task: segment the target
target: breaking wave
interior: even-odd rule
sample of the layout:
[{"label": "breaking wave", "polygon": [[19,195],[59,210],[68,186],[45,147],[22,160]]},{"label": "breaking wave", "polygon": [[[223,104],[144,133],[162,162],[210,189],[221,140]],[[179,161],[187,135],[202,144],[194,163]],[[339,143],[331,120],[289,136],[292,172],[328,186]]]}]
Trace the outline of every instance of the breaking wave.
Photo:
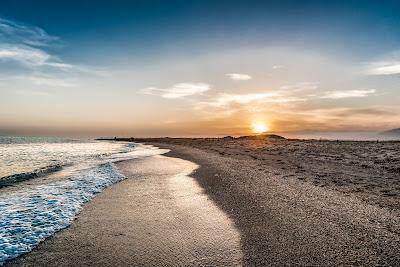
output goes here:
[{"label": "breaking wave", "polygon": [[62,164],[54,164],[56,165],[52,165],[45,167],[37,169],[31,172],[16,174],[0,178],[0,188],[13,185],[13,184],[24,181],[39,177],[45,175],[61,170],[63,166]]},{"label": "breaking wave", "polygon": [[95,195],[103,190],[107,187],[126,178],[116,168],[113,163],[107,163],[81,172],[64,180],[36,186],[8,194],[6,198],[1,198],[0,203],[0,265],[2,265],[7,261],[25,253],[29,252],[42,241],[65,227],[69,226],[81,209],[83,204],[92,199]]}]

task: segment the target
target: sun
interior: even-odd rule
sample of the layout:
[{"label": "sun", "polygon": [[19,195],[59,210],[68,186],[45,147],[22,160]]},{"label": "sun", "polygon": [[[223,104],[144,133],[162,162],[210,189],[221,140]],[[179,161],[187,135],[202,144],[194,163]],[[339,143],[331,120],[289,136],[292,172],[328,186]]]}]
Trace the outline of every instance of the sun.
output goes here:
[{"label": "sun", "polygon": [[260,123],[257,123],[253,124],[253,132],[257,134],[260,134],[268,131],[269,130],[267,125],[264,123],[258,122]]}]

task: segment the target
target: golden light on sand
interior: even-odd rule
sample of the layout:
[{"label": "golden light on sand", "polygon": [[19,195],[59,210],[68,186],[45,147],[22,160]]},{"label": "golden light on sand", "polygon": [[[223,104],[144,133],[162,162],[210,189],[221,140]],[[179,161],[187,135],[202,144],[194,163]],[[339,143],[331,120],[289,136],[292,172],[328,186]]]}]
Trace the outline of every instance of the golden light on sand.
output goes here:
[{"label": "golden light on sand", "polygon": [[266,132],[269,130],[268,126],[264,123],[260,122],[256,122],[258,123],[253,124],[253,132],[259,134]]}]

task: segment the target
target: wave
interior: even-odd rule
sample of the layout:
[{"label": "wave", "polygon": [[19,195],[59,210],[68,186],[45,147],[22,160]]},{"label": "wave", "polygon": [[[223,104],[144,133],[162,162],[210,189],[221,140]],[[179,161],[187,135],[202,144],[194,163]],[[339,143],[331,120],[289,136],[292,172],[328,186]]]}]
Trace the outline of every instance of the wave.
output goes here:
[{"label": "wave", "polygon": [[0,177],[0,189],[8,186],[12,186],[17,183],[40,177],[59,171],[64,167],[74,165],[80,166],[82,162],[97,164],[107,161],[114,161],[120,159],[126,159],[139,157],[144,156],[141,154],[146,154],[153,155],[159,153],[151,150],[155,150],[150,147],[139,147],[138,144],[130,143],[126,143],[121,151],[106,152],[104,153],[94,154],[84,159],[80,159],[79,162],[68,162],[53,164],[27,172],[9,175],[9,176]]},{"label": "wave", "polygon": [[[133,150],[128,149],[126,154],[116,154],[112,157],[108,157],[75,166],[73,172],[69,172],[59,180],[51,180],[47,183],[18,188],[9,192],[0,190],[0,267],[6,262],[30,251],[41,242],[58,231],[69,226],[79,213],[84,203],[90,201],[95,195],[109,186],[126,178],[118,171],[113,162],[146,157],[162,154],[168,151],[151,146],[141,145],[129,145]],[[0,179],[0,185],[10,185],[16,182],[30,179],[57,171],[67,165],[54,165],[39,169],[29,173],[8,176]]]},{"label": "wave", "polygon": [[42,241],[52,235],[56,232],[70,225],[81,209],[83,204],[91,200],[95,195],[109,186],[126,178],[116,168],[113,163],[105,163],[93,168],[83,171],[64,180],[36,186],[28,189],[10,193],[7,197],[0,200],[0,212],[1,216],[0,225],[0,267],[7,261],[29,252]]},{"label": "wave", "polygon": [[0,188],[15,185],[13,184],[17,183],[35,178],[50,174],[51,173],[61,170],[65,165],[60,164],[56,164],[54,165],[50,165],[42,168],[36,169],[30,172],[15,174],[9,176],[1,177],[0,180]]}]

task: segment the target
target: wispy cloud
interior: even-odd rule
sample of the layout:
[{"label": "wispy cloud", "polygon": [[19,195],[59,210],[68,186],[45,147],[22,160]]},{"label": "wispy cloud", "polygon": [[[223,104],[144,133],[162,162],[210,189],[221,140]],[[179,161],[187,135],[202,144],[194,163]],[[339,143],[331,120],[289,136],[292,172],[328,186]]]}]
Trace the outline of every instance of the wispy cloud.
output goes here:
[{"label": "wispy cloud", "polygon": [[50,35],[42,29],[38,27],[27,25],[19,22],[13,21],[0,17],[0,42],[12,43],[23,44],[30,46],[46,46],[59,40],[59,38],[54,36]]},{"label": "wispy cloud", "polygon": [[226,75],[231,79],[236,81],[240,81],[251,80],[252,78],[251,76],[247,74],[231,73]]},{"label": "wispy cloud", "polygon": [[28,77],[28,80],[37,85],[53,87],[73,87],[77,85],[64,79],[54,78],[55,77],[36,76],[30,76],[32,77]]},{"label": "wispy cloud", "polygon": [[286,96],[279,93],[268,92],[264,93],[240,94],[222,94],[218,96],[218,97],[207,103],[208,105],[216,107],[221,107],[228,106],[232,104],[248,104],[252,102],[275,103],[285,103],[299,101],[305,101],[305,99],[296,97]]},{"label": "wispy cloud", "polygon": [[24,65],[29,66],[40,66],[48,64],[51,59],[51,56],[43,50],[23,45],[16,45],[4,44],[0,46],[0,60],[4,62],[5,61],[16,61]]},{"label": "wispy cloud", "polygon": [[395,116],[398,114],[397,113],[391,110],[389,110],[386,106],[386,109],[384,108],[368,107],[366,108],[341,108],[331,109],[333,110],[332,114],[343,117],[352,116]]},{"label": "wispy cloud", "polygon": [[169,88],[159,89],[161,88],[152,87],[146,88],[142,90],[142,93],[153,95],[162,96],[160,97],[171,99],[181,98],[197,94],[200,94],[205,92],[211,89],[211,85],[204,83],[178,83]]},{"label": "wispy cloud", "polygon": [[[50,52],[50,48],[56,48],[60,42],[59,38],[48,34],[41,28],[6,19],[0,17],[0,64],[7,66],[11,66],[13,73],[12,77],[8,77],[7,81],[12,84],[15,80],[27,82],[33,85],[37,85],[49,87],[69,87],[77,85],[70,82],[72,77],[78,77],[83,74],[89,74],[97,76],[104,75],[104,71],[97,68],[75,64],[71,64],[64,61],[59,57]],[[29,87],[29,84],[24,85]]]},{"label": "wispy cloud", "polygon": [[64,62],[56,56],[53,56],[41,49],[24,45],[20,45],[0,44],[0,62],[8,62],[12,61],[17,62],[22,65],[33,69],[37,70],[41,68],[50,68],[54,70],[66,72],[79,72],[92,74],[97,75],[101,75],[105,72],[102,70],[79,65],[69,64]]},{"label": "wispy cloud", "polygon": [[5,19],[0,17],[0,60],[4,62],[11,61],[15,61],[30,67],[47,65],[48,64],[57,63],[56,58],[45,51],[43,47],[50,45],[59,38],[48,35],[43,29],[34,26],[30,26],[17,22]]},{"label": "wispy cloud", "polygon": [[368,74],[375,75],[391,75],[400,74],[400,62],[396,61],[394,62],[380,62],[372,64],[370,68],[367,70]]},{"label": "wispy cloud", "polygon": [[34,73],[30,75],[29,74],[23,75],[0,75],[0,86],[4,88],[10,87],[10,84],[13,84],[12,88],[24,88],[23,92],[24,91],[29,91],[26,89],[33,89],[38,90],[36,89],[52,88],[73,87],[77,86],[76,82],[72,79],[67,78],[65,77],[61,77],[46,75],[38,73]]},{"label": "wispy cloud", "polygon": [[375,89],[361,89],[359,90],[345,90],[329,91],[322,95],[320,98],[331,99],[339,99],[348,98],[361,97],[365,97],[371,94],[377,93]]}]

